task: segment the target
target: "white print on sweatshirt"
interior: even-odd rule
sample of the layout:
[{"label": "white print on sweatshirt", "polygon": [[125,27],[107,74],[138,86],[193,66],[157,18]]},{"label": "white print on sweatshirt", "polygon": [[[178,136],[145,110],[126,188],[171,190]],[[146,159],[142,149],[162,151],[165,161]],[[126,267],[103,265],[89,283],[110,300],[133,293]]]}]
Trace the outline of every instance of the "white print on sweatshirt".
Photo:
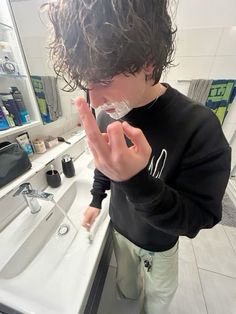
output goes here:
[{"label": "white print on sweatshirt", "polygon": [[167,156],[167,151],[164,149],[162,149],[161,153],[158,159],[155,158],[158,158],[154,155],[152,158],[148,169],[150,174],[151,175],[155,178],[160,178],[164,167],[166,162]]}]

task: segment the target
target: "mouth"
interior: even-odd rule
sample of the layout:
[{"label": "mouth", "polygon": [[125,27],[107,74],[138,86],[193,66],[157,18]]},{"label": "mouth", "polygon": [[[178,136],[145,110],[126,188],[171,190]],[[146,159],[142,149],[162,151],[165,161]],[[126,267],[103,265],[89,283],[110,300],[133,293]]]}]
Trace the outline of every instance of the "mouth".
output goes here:
[{"label": "mouth", "polygon": [[114,113],[115,111],[115,109],[113,108],[110,108],[103,110],[108,113]]}]

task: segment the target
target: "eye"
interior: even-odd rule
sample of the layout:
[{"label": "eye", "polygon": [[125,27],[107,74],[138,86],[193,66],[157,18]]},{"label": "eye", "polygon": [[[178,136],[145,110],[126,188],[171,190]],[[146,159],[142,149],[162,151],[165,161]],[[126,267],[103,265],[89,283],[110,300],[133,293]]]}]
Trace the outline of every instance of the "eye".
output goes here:
[{"label": "eye", "polygon": [[111,85],[112,81],[113,80],[108,80],[106,81],[100,82],[99,84],[100,86],[104,86],[107,87]]}]

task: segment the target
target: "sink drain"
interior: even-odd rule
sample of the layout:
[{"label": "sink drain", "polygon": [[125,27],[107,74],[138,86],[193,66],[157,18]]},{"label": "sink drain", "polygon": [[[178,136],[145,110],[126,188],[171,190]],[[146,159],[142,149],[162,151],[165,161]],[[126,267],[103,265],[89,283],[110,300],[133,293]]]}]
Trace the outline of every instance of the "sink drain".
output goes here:
[{"label": "sink drain", "polygon": [[70,228],[69,225],[65,224],[64,224],[60,226],[57,233],[58,233],[59,236],[63,236],[67,234],[68,233]]}]

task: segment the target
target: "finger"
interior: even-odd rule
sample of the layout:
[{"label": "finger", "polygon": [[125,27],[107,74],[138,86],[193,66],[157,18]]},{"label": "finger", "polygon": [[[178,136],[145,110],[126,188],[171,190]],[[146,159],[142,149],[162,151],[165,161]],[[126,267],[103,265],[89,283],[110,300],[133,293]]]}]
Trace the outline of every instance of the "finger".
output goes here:
[{"label": "finger", "polygon": [[108,152],[108,148],[107,144],[102,135],[97,125],[96,121],[85,100],[83,97],[78,97],[75,101],[86,133],[89,141],[93,144],[96,149],[97,153],[102,156],[103,155],[107,156]]},{"label": "finger", "polygon": [[102,135],[106,142],[109,143],[109,137],[107,133],[102,133]]},{"label": "finger", "polygon": [[96,150],[96,146],[94,145],[93,144],[89,139],[88,141],[88,145],[91,152],[94,158],[94,160],[98,160],[99,159],[99,155]]},{"label": "finger", "polygon": [[133,127],[125,121],[125,122],[122,123],[123,130],[125,134],[131,141],[136,147],[137,149],[142,151],[144,147],[146,151],[146,149],[147,145],[149,148],[149,144],[146,139],[142,131],[138,128]]},{"label": "finger", "polygon": [[119,122],[114,122],[107,127],[107,131],[111,148],[114,152],[118,152],[125,148],[127,148],[127,145],[125,140],[123,128],[121,123]]},{"label": "finger", "polygon": [[101,137],[101,133],[98,127],[95,119],[92,113],[89,108],[89,106],[83,97],[78,97],[75,101],[75,103],[79,112],[85,131],[89,139],[90,137],[89,135]]}]

